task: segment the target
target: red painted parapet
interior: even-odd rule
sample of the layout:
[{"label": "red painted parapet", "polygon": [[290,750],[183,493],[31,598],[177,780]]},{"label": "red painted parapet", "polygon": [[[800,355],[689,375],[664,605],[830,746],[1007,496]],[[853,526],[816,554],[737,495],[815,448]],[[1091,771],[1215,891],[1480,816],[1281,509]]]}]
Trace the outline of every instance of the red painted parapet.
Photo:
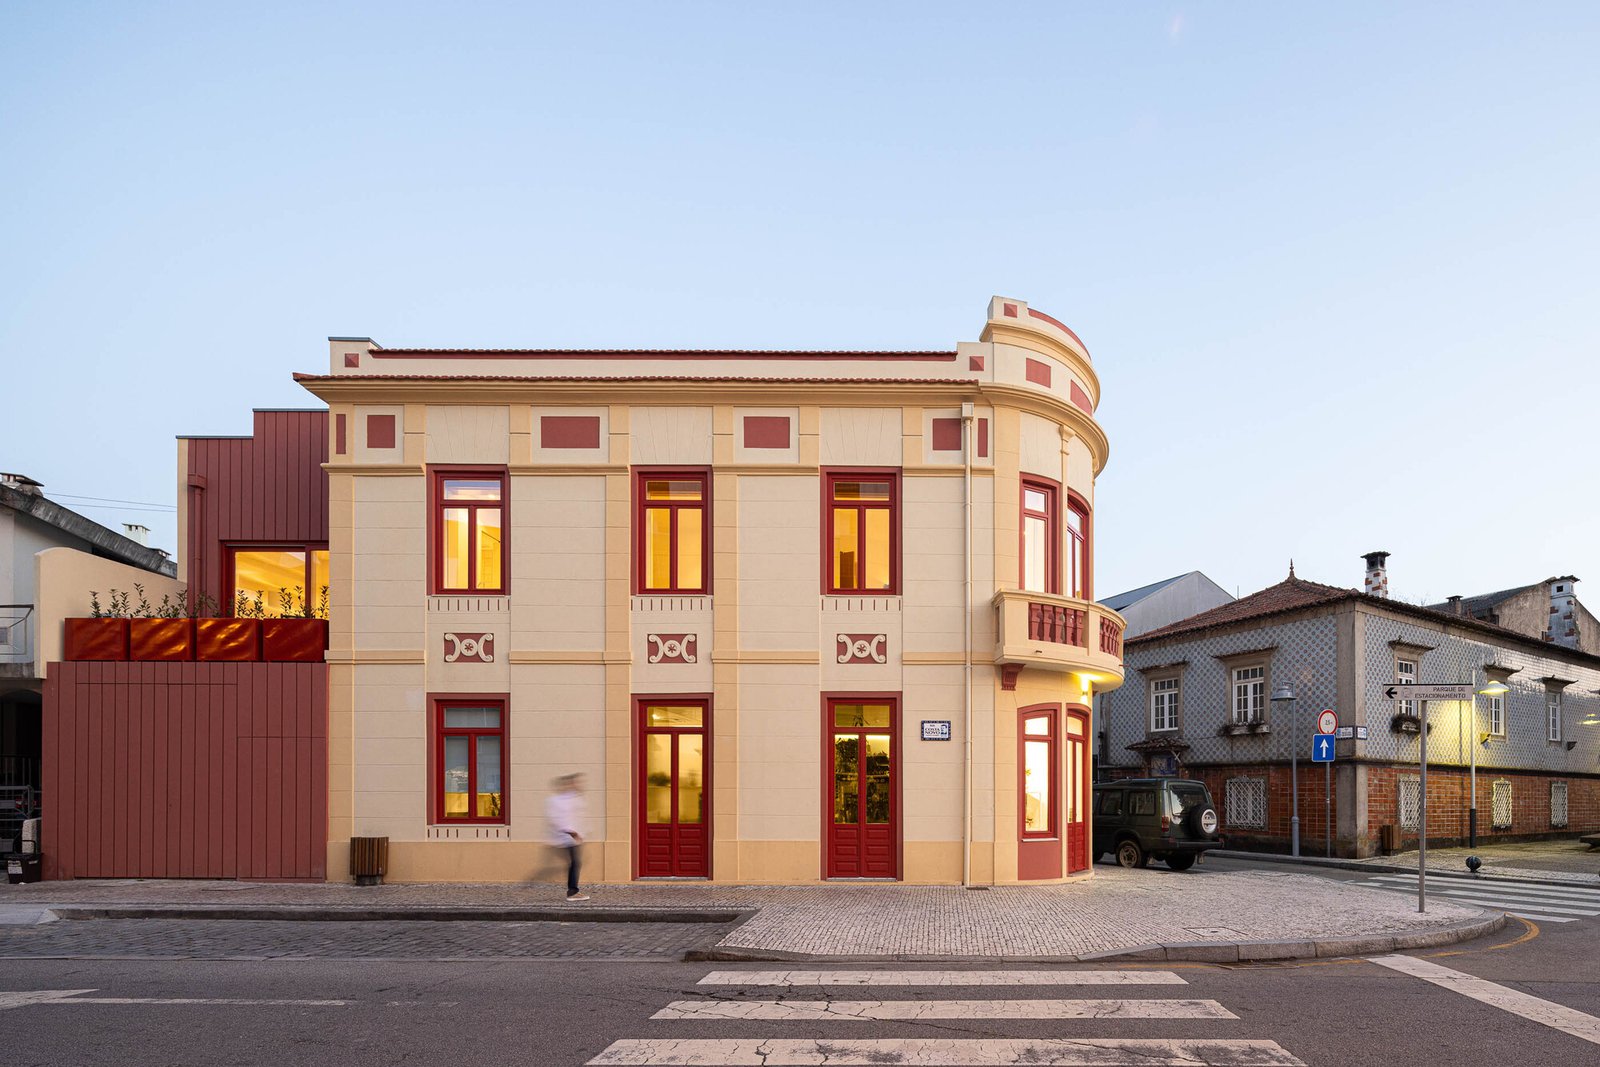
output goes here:
[{"label": "red painted parapet", "polygon": [[327,621],[319,618],[288,617],[260,619],[220,618],[180,619],[66,618],[64,659],[68,661],[205,662],[322,662],[327,642]]},{"label": "red painted parapet", "polygon": [[1059,605],[1029,602],[1029,639],[1086,648],[1085,631],[1085,614],[1083,610]]},{"label": "red painted parapet", "polygon": [[1122,628],[1110,620],[1103,617],[1100,621],[1100,643],[1101,651],[1111,655],[1121,656]]}]

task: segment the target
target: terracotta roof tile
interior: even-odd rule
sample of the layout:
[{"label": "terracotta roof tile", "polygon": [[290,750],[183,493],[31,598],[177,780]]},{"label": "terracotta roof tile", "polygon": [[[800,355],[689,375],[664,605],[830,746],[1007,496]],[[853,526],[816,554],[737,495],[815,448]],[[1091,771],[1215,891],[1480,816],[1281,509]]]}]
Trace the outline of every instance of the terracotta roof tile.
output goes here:
[{"label": "terracotta roof tile", "polygon": [[1362,595],[1350,590],[1321,584],[1291,576],[1278,584],[1201,613],[1129,639],[1129,643],[1141,642],[1196,630],[1201,630]]}]

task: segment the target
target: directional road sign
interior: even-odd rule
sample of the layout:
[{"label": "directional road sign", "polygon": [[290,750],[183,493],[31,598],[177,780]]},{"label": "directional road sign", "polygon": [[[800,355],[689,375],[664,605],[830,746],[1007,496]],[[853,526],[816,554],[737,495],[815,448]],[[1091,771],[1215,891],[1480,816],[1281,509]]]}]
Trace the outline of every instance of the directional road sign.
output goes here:
[{"label": "directional road sign", "polygon": [[1473,700],[1475,687],[1472,683],[1450,684],[1407,684],[1398,682],[1385,688],[1384,694],[1387,699],[1416,700]]},{"label": "directional road sign", "polygon": [[1314,762],[1333,762],[1335,758],[1335,736],[1331,734],[1323,734],[1319,733],[1313,737],[1313,751],[1312,758]]},{"label": "directional road sign", "polygon": [[1319,734],[1331,734],[1336,733],[1338,725],[1337,713],[1330,709],[1325,709],[1319,713],[1317,721]]}]

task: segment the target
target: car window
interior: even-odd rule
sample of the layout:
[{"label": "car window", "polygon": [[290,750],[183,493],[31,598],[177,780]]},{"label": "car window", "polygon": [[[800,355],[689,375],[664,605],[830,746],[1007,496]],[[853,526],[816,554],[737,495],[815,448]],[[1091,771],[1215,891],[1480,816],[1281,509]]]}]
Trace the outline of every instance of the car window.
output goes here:
[{"label": "car window", "polygon": [[1143,815],[1147,816],[1155,814],[1155,795],[1153,791],[1141,790],[1130,793],[1130,801],[1129,814],[1136,816]]},{"label": "car window", "polygon": [[1175,783],[1169,783],[1168,793],[1169,813],[1176,817],[1182,817],[1195,808],[1207,806],[1207,795],[1204,786],[1197,783]]},{"label": "car window", "polygon": [[1122,803],[1122,790],[1108,790],[1100,793],[1098,813],[1106,815],[1121,815]]}]

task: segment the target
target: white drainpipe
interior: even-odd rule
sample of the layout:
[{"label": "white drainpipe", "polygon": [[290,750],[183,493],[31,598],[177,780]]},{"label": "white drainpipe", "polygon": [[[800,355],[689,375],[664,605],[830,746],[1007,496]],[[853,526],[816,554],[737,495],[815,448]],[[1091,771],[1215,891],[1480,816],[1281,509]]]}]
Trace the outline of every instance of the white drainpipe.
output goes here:
[{"label": "white drainpipe", "polygon": [[975,406],[971,401],[962,404],[964,470],[964,499],[965,521],[964,553],[965,561],[964,608],[964,683],[965,691],[963,732],[964,744],[963,775],[964,803],[962,854],[962,885],[971,885],[972,809],[973,803],[973,664],[972,645],[973,577],[972,539],[973,523],[972,478],[973,435]]}]

